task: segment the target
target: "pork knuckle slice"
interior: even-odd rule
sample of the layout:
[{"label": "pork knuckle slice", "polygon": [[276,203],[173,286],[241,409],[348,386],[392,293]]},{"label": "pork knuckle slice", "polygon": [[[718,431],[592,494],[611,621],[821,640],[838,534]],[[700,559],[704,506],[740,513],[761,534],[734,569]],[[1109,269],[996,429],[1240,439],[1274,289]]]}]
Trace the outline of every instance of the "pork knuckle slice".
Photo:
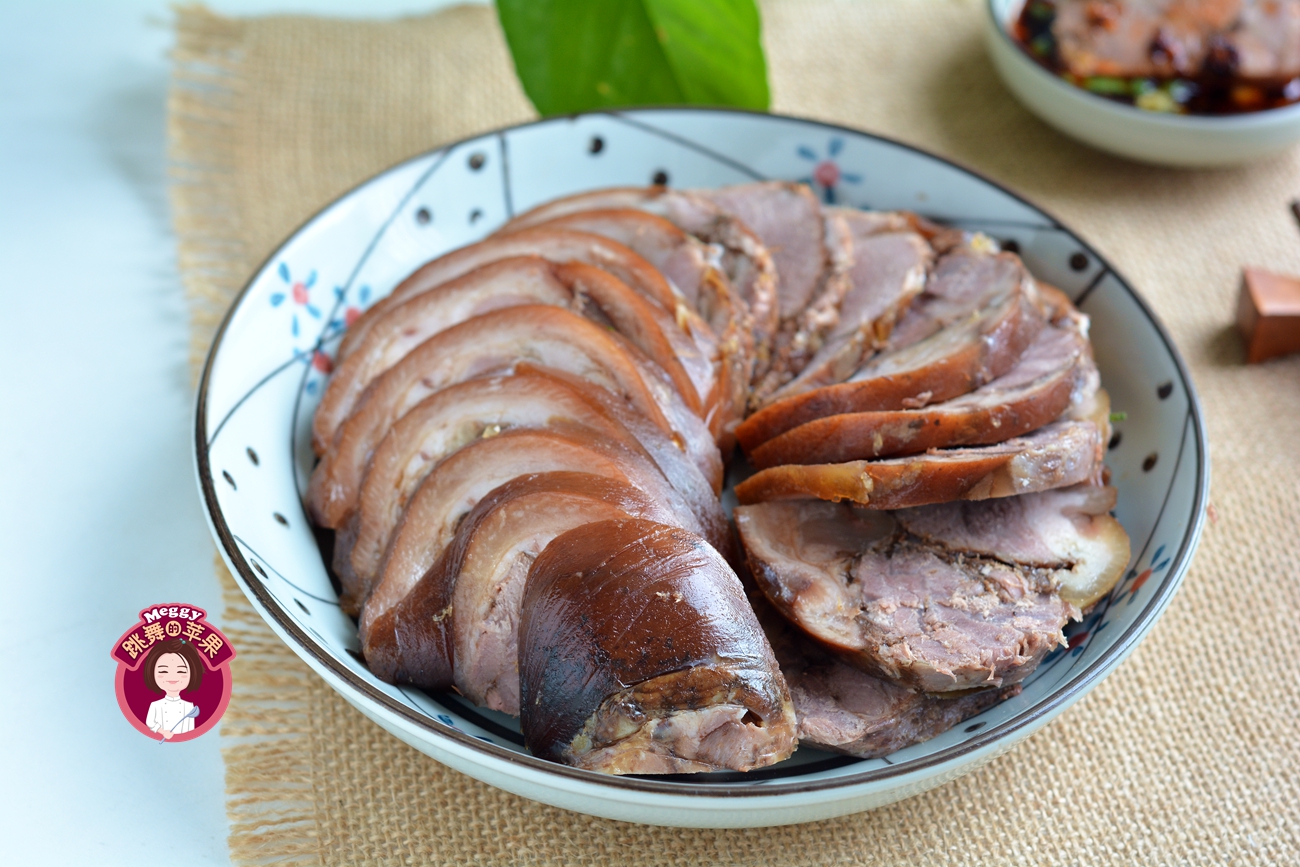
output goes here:
[{"label": "pork knuckle slice", "polygon": [[592,233],[624,244],[657,268],[682,295],[674,314],[683,332],[695,341],[694,353],[712,362],[710,379],[700,393],[700,403],[709,408],[711,427],[727,454],[732,431],[744,415],[746,392],[753,366],[754,350],[753,321],[745,302],[740,298],[704,243],[661,217],[633,208],[615,208],[576,212],[554,218],[540,227]]},{"label": "pork knuckle slice", "polygon": [[769,609],[769,616],[758,614],[789,688],[795,708],[800,743],[862,758],[878,758],[937,736],[969,718],[1020,692],[1019,684],[950,697],[917,692],[851,666],[794,629],[761,600],[755,606]]},{"label": "pork knuckle slice", "polygon": [[503,228],[503,232],[532,227],[581,211],[632,208],[662,217],[684,231],[715,247],[718,264],[748,309],[753,322],[756,362],[755,376],[761,375],[770,355],[771,342],[778,328],[777,273],[771,254],[751,229],[739,219],[697,193],[655,186],[608,188],[578,194],[550,201],[514,218]]},{"label": "pork knuckle slice", "polygon": [[589,383],[542,368],[521,367],[513,375],[476,378],[433,393],[404,415],[382,440],[368,466],[360,493],[353,532],[335,538],[336,570],[344,589],[340,601],[349,613],[356,613],[373,583],[390,537],[416,487],[434,466],[461,447],[509,429],[577,425],[648,456],[667,454],[677,461],[658,467],[682,494],[675,499],[696,516],[702,528],[723,522],[706,481],[670,442],[666,446],[649,437],[658,430],[642,423],[639,438],[621,422],[615,397]]},{"label": "pork knuckle slice", "polygon": [[901,532],[891,516],[862,510],[851,505],[804,501],[739,507],[735,513],[752,572],[767,597],[792,622],[855,667],[911,689],[939,694],[1015,684],[1029,674],[1049,651],[1063,643],[1062,627],[1077,609],[1061,600],[1044,571],[928,545]]},{"label": "pork knuckle slice", "polygon": [[680,397],[645,364],[638,362],[636,350],[620,338],[582,317],[561,308],[526,305],[489,312],[432,336],[373,382],[352,415],[341,425],[333,447],[324,455],[311,476],[306,503],[319,526],[340,528],[355,510],[364,472],[374,451],[393,424],[427,396],[443,388],[489,372],[506,370],[523,361],[571,372],[614,392],[671,436],[675,435],[711,481],[721,477],[721,460],[701,421],[680,404]]},{"label": "pork knuckle slice", "polygon": [[921,455],[883,460],[807,465],[781,465],[762,470],[736,486],[735,493],[741,505],[776,500],[812,498],[834,501],[846,500],[875,509],[895,509],[959,500],[982,500],[1062,487],[1096,479],[1101,474],[1103,444],[1097,426],[1087,421],[1057,421],[1027,436],[988,446],[930,451]]},{"label": "pork knuckle slice", "polygon": [[440,564],[453,588],[452,595],[455,685],[458,691],[476,704],[514,715],[519,715],[518,622],[526,580],[533,561],[556,535],[592,522],[636,517],[680,527],[671,511],[636,489],[607,478],[584,473],[547,473],[518,478],[492,491],[466,516]]},{"label": "pork knuckle slice", "polygon": [[953,551],[975,553],[1051,571],[1062,599],[1083,611],[1112,591],[1130,561],[1130,540],[1118,521],[1109,514],[1116,502],[1116,491],[1113,487],[1084,484],[1060,489],[983,502],[953,502],[897,511],[895,517],[910,534]]},{"label": "pork knuckle slice", "polygon": [[616,330],[665,371],[692,410],[703,413],[699,393],[706,394],[715,387],[711,371],[691,348],[677,344],[678,328],[670,316],[607,272],[583,263],[557,264],[533,255],[493,262],[396,305],[375,320],[364,337],[334,371],[313,420],[313,445],[318,455],[328,450],[340,425],[355,408],[366,387],[425,340],[446,329],[484,313],[511,306],[542,304],[570,309]]},{"label": "pork knuckle slice", "polygon": [[348,327],[338,351],[338,361],[344,361],[363,340],[378,318],[391,308],[404,301],[492,262],[519,256],[537,256],[557,263],[580,262],[599,267],[609,272],[640,294],[671,313],[676,309],[677,297],[665,278],[651,265],[626,246],[601,236],[584,233],[539,228],[503,236],[493,236],[480,242],[456,249],[423,265],[364,313]]},{"label": "pork knuckle slice", "polygon": [[[363,606],[359,625],[363,653],[378,677],[395,682],[411,682],[434,689],[451,685],[450,614],[452,586],[446,582],[427,582],[418,597],[404,609],[396,610],[430,572],[451,543],[460,523],[474,506],[496,488],[519,476],[553,472],[585,472],[639,489],[655,500],[666,486],[657,469],[644,458],[584,428],[559,426],[544,430],[515,429],[469,444],[440,463],[422,480],[391,537],[378,578]],[[448,664],[427,669],[427,681],[413,681],[400,665],[414,657],[402,656],[399,640],[412,635],[426,635],[425,645],[447,650],[421,656],[422,660],[445,660]],[[677,521],[692,524],[691,515],[677,513]]]},{"label": "pork knuckle slice", "polygon": [[908,231],[878,233],[878,223],[870,212],[836,209],[850,229],[852,266],[849,272],[849,287],[839,307],[837,324],[829,330],[823,342],[787,388],[790,394],[843,381],[851,376],[865,360],[886,344],[896,322],[923,288],[934,257],[933,250],[921,235]]},{"label": "pork knuckle slice", "polygon": [[894,330],[889,349],[871,358],[845,382],[796,393],[784,389],[737,428],[737,438],[747,451],[792,428],[817,418],[846,413],[909,408],[959,397],[1008,372],[1015,364],[1045,323],[1035,285],[1017,258],[1008,254],[993,255],[962,248],[942,258],[922,294]]},{"label": "pork knuckle slice", "polygon": [[1048,424],[1081,399],[1093,367],[1087,338],[1076,331],[1050,327],[1042,329],[1014,367],[1004,375],[963,396],[923,408],[843,414],[816,419],[792,429],[758,446],[748,456],[751,464],[760,469],[782,464],[801,463],[830,463],[919,453],[934,448],[993,444],[1020,436]]},{"label": "pork knuckle slice", "polygon": [[584,525],[555,538],[535,561],[525,588],[519,632],[521,721],[526,743],[534,754],[583,768],[616,774],[701,772],[722,769],[742,771],[767,766],[788,757],[795,747],[796,719],[786,686],[737,576],[708,544],[689,532],[643,520],[617,520]]}]

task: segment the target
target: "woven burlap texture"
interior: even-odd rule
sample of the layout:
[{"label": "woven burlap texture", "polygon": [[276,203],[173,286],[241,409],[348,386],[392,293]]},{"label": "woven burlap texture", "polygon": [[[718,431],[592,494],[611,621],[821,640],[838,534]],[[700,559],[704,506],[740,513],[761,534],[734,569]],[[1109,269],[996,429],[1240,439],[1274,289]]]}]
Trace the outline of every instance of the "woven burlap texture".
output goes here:
[{"label": "woven burlap texture", "polygon": [[[1150,301],[1184,352],[1204,402],[1214,462],[1211,519],[1185,585],[1147,641],[1108,680],[1051,726],[1005,757],[943,788],[888,808],[822,823],[763,830],[709,831],[657,828],[593,819],[511,796],[447,769],[384,733],[344,703],[269,633],[229,582],[226,622],[238,647],[234,696],[224,721],[232,855],[238,863],[403,864],[1117,864],[1270,864],[1300,861],[1300,636],[1292,623],[1300,606],[1300,358],[1247,367],[1231,323],[1242,264],[1300,273],[1300,237],[1286,206],[1300,191],[1300,151],[1244,169],[1192,172],[1147,168],[1101,155],[1058,135],[1017,105],[998,82],[980,43],[980,0],[773,0],[762,7],[775,111],[841,123],[896,137],[973,166],[1042,204],[1096,245]],[[257,264],[302,221],[346,188],[404,158],[454,139],[531,117],[490,9],[464,6],[426,17],[379,23],[286,17],[230,20],[193,7],[179,10],[170,127],[176,221],[185,289],[193,301],[195,350],[202,353],[217,317]]]}]

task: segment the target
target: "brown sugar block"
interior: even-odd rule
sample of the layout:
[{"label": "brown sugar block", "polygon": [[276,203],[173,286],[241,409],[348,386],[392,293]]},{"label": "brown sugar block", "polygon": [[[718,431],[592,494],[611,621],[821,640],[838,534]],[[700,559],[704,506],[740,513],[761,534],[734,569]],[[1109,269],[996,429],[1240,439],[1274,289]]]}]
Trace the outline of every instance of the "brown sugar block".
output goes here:
[{"label": "brown sugar block", "polygon": [[1273,357],[1300,351],[1300,279],[1251,268],[1244,268],[1236,321],[1247,345],[1247,363],[1257,363]]}]

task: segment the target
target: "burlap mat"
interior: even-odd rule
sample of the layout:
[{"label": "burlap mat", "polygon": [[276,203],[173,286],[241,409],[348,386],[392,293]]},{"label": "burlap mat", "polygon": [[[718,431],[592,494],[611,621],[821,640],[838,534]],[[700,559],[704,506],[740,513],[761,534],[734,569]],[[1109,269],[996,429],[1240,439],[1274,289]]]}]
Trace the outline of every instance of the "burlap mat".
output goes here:
[{"label": "burlap mat", "polygon": [[[232,856],[242,863],[289,859],[305,863],[752,864],[1138,864],[1300,863],[1300,640],[1293,622],[1300,607],[1300,459],[1300,358],[1246,368],[1240,341],[1230,329],[1239,270],[1244,262],[1300,274],[1300,237],[1286,206],[1300,191],[1300,152],[1244,170],[1189,173],[1141,167],[1097,154],[1052,132],[1017,106],[998,82],[980,44],[978,0],[791,0],[763,5],[775,110],[884,132],[972,165],[1045,205],[1098,246],[1152,302],[1188,359],[1205,404],[1213,451],[1213,516],[1184,588],[1135,655],[1091,695],[1019,749],[953,784],[889,808],[817,824],[768,830],[706,831],[654,828],[586,818],[509,795],[452,772],[395,740],[352,710],[274,639],[231,585],[226,620],[239,646],[233,699],[224,722]],[[213,321],[259,261],[308,215],[356,182],[408,156],[457,138],[530,117],[492,14],[481,6],[385,24],[289,18],[226,20],[197,9],[180,10],[170,128],[176,179],[174,198],[184,286],[195,301],[195,348],[205,348]]]}]

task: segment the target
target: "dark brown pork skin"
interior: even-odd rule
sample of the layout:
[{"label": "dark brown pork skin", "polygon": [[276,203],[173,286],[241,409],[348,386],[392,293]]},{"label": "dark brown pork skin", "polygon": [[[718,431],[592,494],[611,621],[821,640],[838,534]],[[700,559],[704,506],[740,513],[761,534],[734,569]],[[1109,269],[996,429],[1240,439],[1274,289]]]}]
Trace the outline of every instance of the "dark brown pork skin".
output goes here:
[{"label": "dark brown pork skin", "polygon": [[1087,338],[1078,331],[1049,327],[1042,329],[1016,365],[1004,375],[963,396],[923,408],[843,414],[816,419],[792,429],[758,446],[748,456],[750,463],[758,469],[794,463],[831,463],[919,453],[936,448],[999,443],[1049,424],[1074,403],[1081,401],[1093,367]]},{"label": "dark brown pork skin", "polygon": [[467,445],[438,464],[421,482],[393,532],[377,580],[365,600],[360,619],[361,640],[364,648],[376,619],[402,600],[441,556],[463,518],[488,492],[518,476],[542,472],[583,472],[600,475],[637,488],[673,509],[677,522],[706,533],[715,544],[726,548],[732,543],[726,525],[709,528],[699,526],[690,510],[673,506],[672,490],[653,463],[638,453],[587,428],[557,424],[544,430],[514,429]]},{"label": "dark brown pork skin", "polygon": [[776,500],[812,498],[834,501],[846,500],[875,509],[895,509],[959,500],[980,500],[1045,490],[1097,479],[1101,475],[1104,442],[1096,425],[1089,421],[1057,421],[1029,435],[982,447],[935,450],[920,455],[885,460],[806,465],[781,465],[762,470],[734,487],[738,502],[748,504]]},{"label": "dark brown pork skin", "polygon": [[[703,416],[703,401],[717,388],[711,364],[688,342],[673,316],[636,293],[607,271],[581,263],[557,264],[538,257],[515,257],[490,264],[391,307],[371,325],[364,339],[333,372],[313,421],[313,446],[319,456],[332,444],[338,428],[353,410],[369,384],[431,336],[485,312],[512,306],[542,304],[568,308],[618,332],[664,371],[689,408]],[[711,336],[706,327],[701,333]]]},{"label": "dark brown pork skin", "polygon": [[590,321],[562,308],[525,305],[489,312],[432,336],[372,383],[356,410],[341,426],[334,442],[312,473],[306,501],[316,523],[329,528],[341,528],[356,508],[364,473],[374,451],[393,424],[423,399],[442,388],[495,371],[507,371],[522,361],[574,373],[614,392],[677,441],[713,483],[721,477],[721,457],[702,420],[683,405],[678,394],[632,345]]},{"label": "dark brown pork skin", "polygon": [[715,265],[705,244],[665,219],[642,210],[626,208],[575,212],[544,223],[539,227],[578,231],[604,236],[631,248],[658,269],[684,296],[675,314],[683,331],[701,337],[697,352],[716,364],[709,386],[717,386],[718,391],[701,393],[701,404],[709,407],[711,426],[726,456],[734,443],[731,432],[744,414],[755,349],[752,318],[745,303],[734,290],[725,274]]},{"label": "dark brown pork skin", "polygon": [[382,679],[432,688],[455,686],[463,694],[480,705],[518,715],[517,625],[524,582],[534,557],[560,532],[593,521],[637,516],[675,524],[675,517],[642,491],[609,477],[577,472],[550,472],[517,476],[489,492],[467,513],[441,556],[400,602],[393,606],[371,628],[365,650],[370,669]]},{"label": "dark brown pork skin", "polygon": [[940,259],[924,291],[893,330],[889,348],[873,357],[846,382],[795,393],[785,389],[738,427],[736,436],[747,451],[790,429],[816,418],[845,413],[913,408],[958,397],[1010,371],[1045,322],[1035,285],[1017,258],[1009,254],[992,254],[961,247]]},{"label": "dark brown pork skin", "polygon": [[741,771],[767,766],[788,757],[795,747],[796,721],[787,688],[738,578],[710,546],[689,532],[643,520],[615,520],[584,525],[555,538],[536,560],[527,580],[518,634],[522,728],[528,748],[536,755],[603,773],[683,773],[725,769]]},{"label": "dark brown pork skin", "polygon": [[456,249],[424,265],[359,317],[347,330],[338,350],[338,361],[343,362],[364,338],[377,319],[393,306],[492,262],[519,256],[537,256],[556,262],[580,262],[602,268],[668,312],[675,312],[678,297],[658,270],[624,245],[600,236],[585,233],[543,229],[535,229],[504,236],[493,236],[481,242]]},{"label": "dark brown pork skin", "polygon": [[767,598],[793,623],[858,668],[911,689],[941,693],[1010,685],[1026,677],[1051,649],[1063,643],[1062,627],[1079,610],[1060,599],[1050,571],[941,547],[905,534],[891,515],[839,504],[805,500],[738,507],[735,514],[752,572]]},{"label": "dark brown pork skin", "polygon": [[1020,692],[1019,684],[949,697],[916,692],[853,667],[822,648],[785,622],[763,599],[755,605],[795,704],[800,743],[862,758],[884,757],[902,748],[931,739],[963,721]]},{"label": "dark brown pork skin", "polygon": [[381,442],[367,468],[356,511],[335,542],[335,570],[344,588],[339,602],[354,615],[378,571],[386,546],[411,496],[426,474],[447,456],[471,442],[506,430],[578,425],[653,460],[664,479],[651,493],[697,520],[695,526],[725,528],[726,521],[710,483],[662,431],[622,407],[615,396],[582,379],[548,369],[523,366],[512,375],[473,379],[433,393],[399,420]]},{"label": "dark brown pork skin", "polygon": [[518,625],[526,578],[535,559],[553,538],[578,526],[599,521],[636,517],[680,527],[672,511],[634,488],[606,478],[583,473],[547,473],[515,479],[486,496],[463,521],[456,538],[442,558],[443,563],[422,580],[422,585],[438,572],[452,585],[455,684],[459,692],[475,703],[513,715],[519,715]]},{"label": "dark brown pork skin", "polygon": [[[749,227],[697,193],[655,186],[605,188],[549,201],[511,220],[501,231],[506,232],[538,226],[558,218],[585,211],[632,208],[662,217],[684,231],[716,247],[717,263],[743,301],[751,317],[757,360],[764,368],[768,361],[772,340],[778,328],[777,275],[771,254]],[[765,371],[755,368],[755,376]]]}]

